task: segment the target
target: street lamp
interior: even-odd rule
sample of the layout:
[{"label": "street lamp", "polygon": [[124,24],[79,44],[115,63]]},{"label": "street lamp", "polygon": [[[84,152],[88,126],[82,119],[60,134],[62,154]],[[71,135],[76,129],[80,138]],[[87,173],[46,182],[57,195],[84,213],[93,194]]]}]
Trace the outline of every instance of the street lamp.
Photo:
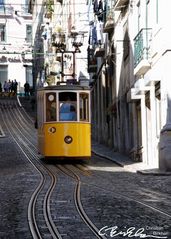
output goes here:
[{"label": "street lamp", "polygon": [[75,52],[81,52],[80,49],[80,48],[83,44],[84,38],[84,34],[80,32],[72,32],[71,30],[71,34],[70,38],[71,36],[71,41],[72,45],[75,49]]},{"label": "street lamp", "polygon": [[[77,32],[74,27],[73,29],[72,27],[69,38],[71,39],[71,43],[73,48],[75,49],[71,50],[66,49],[66,45],[65,40],[66,42],[65,35],[66,34],[59,32],[61,33],[58,33],[54,34],[53,39],[52,46],[56,48],[55,51],[58,55],[59,52],[61,55],[61,79],[63,83],[64,81],[64,77],[72,77],[72,81],[75,80],[75,54],[81,52],[80,48],[83,44],[84,38],[84,33],[82,32]],[[69,66],[65,64],[70,64],[71,69],[68,71]]]}]

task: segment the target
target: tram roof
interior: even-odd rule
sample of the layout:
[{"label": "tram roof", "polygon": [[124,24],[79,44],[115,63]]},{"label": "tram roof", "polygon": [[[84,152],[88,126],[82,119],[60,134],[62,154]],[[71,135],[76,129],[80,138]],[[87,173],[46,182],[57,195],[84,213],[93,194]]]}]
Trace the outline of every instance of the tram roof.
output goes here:
[{"label": "tram roof", "polygon": [[43,87],[38,89],[38,91],[43,91],[56,90],[61,91],[65,90],[63,91],[70,90],[90,90],[90,87],[89,86],[73,85],[52,85],[54,86],[49,86]]}]

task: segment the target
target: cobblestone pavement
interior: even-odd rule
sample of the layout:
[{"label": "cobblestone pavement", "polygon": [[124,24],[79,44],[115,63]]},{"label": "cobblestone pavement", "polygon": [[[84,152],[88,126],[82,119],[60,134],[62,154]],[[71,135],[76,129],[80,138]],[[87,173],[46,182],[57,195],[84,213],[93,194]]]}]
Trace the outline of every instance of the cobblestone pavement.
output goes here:
[{"label": "cobblestone pavement", "polygon": [[[8,133],[3,121],[1,117],[1,110],[0,112],[0,125],[3,130],[4,136],[0,138],[0,239],[24,239],[31,238],[31,236],[28,225],[27,214],[27,209],[30,195],[32,194],[36,185],[38,181],[38,176],[35,170],[24,158],[22,153]],[[2,100],[0,99],[0,100],[2,104]]]},{"label": "cobblestone pavement", "polygon": [[[81,181],[81,194],[82,204],[89,218],[93,220],[99,229],[105,228],[99,232],[105,234],[106,238],[115,238],[119,239],[126,238],[146,238],[140,237],[143,230],[149,235],[154,235],[147,238],[171,238],[170,230],[171,218],[164,214],[158,212],[157,208],[161,208],[165,212],[171,215],[171,176],[168,174],[156,174],[152,173],[144,174],[140,174],[136,173],[137,165],[131,165],[131,167],[122,167],[130,163],[129,159],[124,156],[115,153],[93,142],[93,150],[95,154],[90,161],[84,163],[88,173],[79,170]],[[27,215],[27,209],[30,196],[39,182],[39,176],[33,167],[24,159],[20,150],[8,134],[0,115],[0,124],[5,134],[5,137],[0,137],[0,233],[0,239],[31,239],[32,237],[29,229]],[[65,193],[69,194],[74,184],[68,179],[64,179],[62,175],[60,180],[63,180],[63,187],[55,189],[52,200],[55,206],[54,218],[58,223],[60,220],[64,233],[65,231],[65,225],[70,231],[65,233],[62,238],[67,239],[71,238],[78,239],[94,239],[91,233],[81,238],[80,235],[83,233],[81,225],[73,214],[69,200],[63,200]],[[24,99],[20,101],[34,121],[35,115],[35,111],[29,101]],[[56,204],[56,195],[60,196],[61,202],[60,206]],[[155,212],[150,206],[157,207]],[[117,165],[113,161],[120,159]],[[145,207],[142,203],[147,203],[149,207]],[[127,230],[132,230],[133,234],[129,234]],[[118,165],[121,161],[121,166]],[[104,158],[99,156],[106,156]]]}]

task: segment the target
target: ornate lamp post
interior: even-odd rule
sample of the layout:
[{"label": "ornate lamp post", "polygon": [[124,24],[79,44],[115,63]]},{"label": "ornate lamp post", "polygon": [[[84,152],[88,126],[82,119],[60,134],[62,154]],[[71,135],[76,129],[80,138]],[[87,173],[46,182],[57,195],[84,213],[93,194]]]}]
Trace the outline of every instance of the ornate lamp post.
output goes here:
[{"label": "ornate lamp post", "polygon": [[[56,46],[56,53],[61,53],[61,74],[62,82],[65,82],[64,77],[71,76],[72,78],[72,82],[76,80],[75,77],[75,56],[76,53],[80,53],[81,52],[80,48],[83,44],[84,36],[84,34],[80,32],[71,31],[71,35],[70,35],[72,47],[75,49],[71,50],[67,50],[64,38],[57,37],[54,46]],[[65,65],[67,59],[70,63],[70,71],[72,72],[66,73],[65,70]],[[68,71],[68,66],[67,69]]]}]

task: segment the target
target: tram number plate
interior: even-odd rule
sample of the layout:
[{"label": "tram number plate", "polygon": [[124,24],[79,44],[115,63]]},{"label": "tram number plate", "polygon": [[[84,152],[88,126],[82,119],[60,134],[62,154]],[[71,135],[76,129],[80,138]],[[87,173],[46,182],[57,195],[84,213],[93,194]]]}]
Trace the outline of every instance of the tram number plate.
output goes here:
[{"label": "tram number plate", "polygon": [[51,133],[55,133],[56,132],[56,128],[55,127],[51,127],[47,130]]}]

